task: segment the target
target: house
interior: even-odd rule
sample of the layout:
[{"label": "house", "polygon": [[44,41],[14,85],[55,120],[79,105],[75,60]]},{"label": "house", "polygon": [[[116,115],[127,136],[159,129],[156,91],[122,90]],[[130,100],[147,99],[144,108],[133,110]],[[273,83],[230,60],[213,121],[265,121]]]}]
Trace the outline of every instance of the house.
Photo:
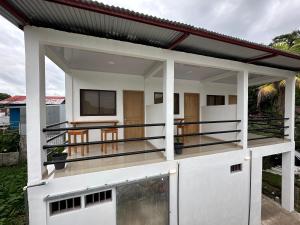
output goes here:
[{"label": "house", "polygon": [[[18,128],[18,129],[22,127],[22,129],[20,129],[21,133],[25,135],[26,133],[26,96],[12,96],[8,98],[1,101],[0,100],[0,105],[4,106],[3,107],[9,111],[9,124],[11,128]],[[65,110],[64,106],[65,102],[65,98],[62,96],[46,96],[45,100],[47,105],[46,109],[47,113],[47,124],[51,124],[56,123],[62,120],[65,120]]]},{"label": "house", "polygon": [[[31,2],[6,0],[0,2],[0,13],[19,28],[24,30],[26,65],[28,176],[27,194],[30,225],[79,224],[103,224],[107,225],[144,224],[156,224],[187,225],[191,224],[214,225],[220,224],[241,225],[261,225],[262,173],[262,157],[282,153],[282,187],[281,206],[288,211],[294,211],[294,163],[295,153],[294,130],[295,92],[295,73],[300,70],[300,56],[277,50],[261,45],[187,25],[141,14],[91,1],[78,0],[74,1],[59,0],[51,1],[35,0]],[[248,118],[248,87],[282,79],[286,80],[285,107],[285,118]],[[56,127],[62,123],[46,126],[45,86],[45,55],[65,72],[66,116],[68,127]],[[55,131],[68,136],[68,143],[53,144],[47,143],[46,134]],[[48,157],[54,147],[64,147],[69,153],[67,160]],[[174,142],[179,138],[183,145],[182,154],[174,154]],[[251,128],[253,123],[268,124],[269,128]],[[53,164],[64,168],[55,170]]]}]

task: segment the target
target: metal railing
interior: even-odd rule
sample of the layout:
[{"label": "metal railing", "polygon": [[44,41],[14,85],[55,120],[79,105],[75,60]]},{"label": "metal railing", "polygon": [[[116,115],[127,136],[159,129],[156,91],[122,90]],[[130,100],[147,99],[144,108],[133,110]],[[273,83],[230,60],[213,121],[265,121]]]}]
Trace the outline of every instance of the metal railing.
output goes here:
[{"label": "metal railing", "polygon": [[256,134],[261,136],[259,137],[248,138],[248,141],[258,140],[276,138],[283,138],[283,139],[289,135],[285,134],[285,129],[289,128],[289,126],[285,126],[285,121],[289,120],[289,118],[286,118],[282,117],[282,118],[266,116],[256,116],[254,117],[249,117],[248,122],[248,132],[251,133]]},{"label": "metal railing", "polygon": [[[51,125],[50,125],[43,129],[43,132],[63,132],[52,137],[47,140],[47,144],[43,146],[43,150],[51,150],[55,148],[64,147],[62,148],[71,147],[93,145],[99,145],[117,143],[124,142],[145,141],[150,140],[165,139],[164,135],[135,138],[130,138],[115,140],[95,141],[91,141],[75,143],[69,143],[67,140],[65,143],[57,144],[49,144],[49,142],[54,140],[68,133],[68,131],[77,130],[98,130],[109,128],[131,128],[152,127],[165,126],[165,123],[155,123],[141,124],[119,125],[113,125],[91,126],[69,127],[64,127],[54,128],[57,126],[67,123],[67,121]],[[160,152],[165,151],[165,148],[157,148],[155,149],[141,150],[119,153],[91,156],[76,158],[69,159],[56,161],[51,160],[51,161],[44,162],[45,167],[47,165],[59,163],[64,162],[74,162],[90,160],[125,156],[143,154],[149,153]],[[214,131],[191,133],[177,135],[177,134],[173,137],[195,136],[208,135],[219,134],[234,133],[238,133],[242,131],[238,129],[232,129],[228,130]],[[206,121],[184,122],[175,122],[174,125],[183,125],[187,126],[190,125],[211,124],[234,123],[238,123],[242,120],[220,120],[218,121]],[[219,140],[212,142],[208,143],[194,144],[184,145],[183,148],[191,148],[224,144],[241,142],[238,138],[233,140],[223,141]]]}]

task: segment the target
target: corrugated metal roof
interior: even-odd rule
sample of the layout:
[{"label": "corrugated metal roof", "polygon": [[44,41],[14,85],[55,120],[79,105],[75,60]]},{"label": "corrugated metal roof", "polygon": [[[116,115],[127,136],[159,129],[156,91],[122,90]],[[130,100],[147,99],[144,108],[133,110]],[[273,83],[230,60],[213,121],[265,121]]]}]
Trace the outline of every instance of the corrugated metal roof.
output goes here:
[{"label": "corrugated metal roof", "polygon": [[[26,103],[26,96],[12,96],[8,98],[1,101],[0,100],[0,105],[25,105]],[[49,105],[55,105],[64,104],[65,100],[65,97],[61,96],[46,96],[46,104]]]},{"label": "corrugated metal roof", "polygon": [[[199,28],[189,25],[158,18],[138,13],[117,7],[105,5],[99,2],[83,0],[55,0],[51,1],[39,0],[33,0],[29,1],[21,0],[8,0],[0,2],[0,13],[14,24],[20,27],[25,26],[26,24],[77,33],[125,41],[164,48],[168,48],[174,45],[174,50],[187,52],[240,61],[249,63],[251,58],[251,63],[292,70],[296,71],[300,71],[300,56],[281,51],[262,45]],[[278,57],[284,58],[278,64]],[[267,60],[259,59],[261,57],[269,58]],[[190,35],[186,38],[182,38],[183,35]]]}]

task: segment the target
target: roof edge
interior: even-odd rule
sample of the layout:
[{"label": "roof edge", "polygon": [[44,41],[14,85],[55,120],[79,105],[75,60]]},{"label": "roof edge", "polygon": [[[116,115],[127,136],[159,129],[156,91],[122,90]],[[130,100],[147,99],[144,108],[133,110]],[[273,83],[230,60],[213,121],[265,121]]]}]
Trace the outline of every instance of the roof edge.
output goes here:
[{"label": "roof edge", "polygon": [[295,54],[276,49],[271,47],[243,40],[226,35],[218,34],[218,33],[195,27],[181,23],[167,20],[139,13],[122,8],[106,5],[102,3],[91,1],[91,3],[75,0],[77,1],[69,0],[46,0],[46,1],[86,10],[104,14],[125,19],[156,26],[176,31],[181,32],[185,34],[191,34],[202,37],[215,40],[220,41],[239,46],[275,54],[279,56],[283,56],[300,60],[300,55]]}]

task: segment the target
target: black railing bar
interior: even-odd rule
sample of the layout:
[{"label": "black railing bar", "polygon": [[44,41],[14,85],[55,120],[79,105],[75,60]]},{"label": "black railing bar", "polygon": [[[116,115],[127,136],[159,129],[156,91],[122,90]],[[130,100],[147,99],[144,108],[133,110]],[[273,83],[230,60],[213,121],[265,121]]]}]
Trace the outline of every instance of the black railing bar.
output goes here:
[{"label": "black railing bar", "polygon": [[202,144],[185,145],[184,144],[183,148],[188,148],[201,147],[205,146],[218,145],[223,144],[234,143],[242,141],[240,140],[229,140],[231,141],[226,141],[214,142]]},{"label": "black railing bar", "polygon": [[87,142],[73,143],[63,144],[45,145],[44,144],[43,149],[48,149],[58,147],[69,147],[84,146],[88,145],[105,144],[109,144],[123,142],[141,141],[159,139],[163,139],[166,137],[164,136],[153,136],[149,137],[136,138],[120,139],[116,140],[98,141]]},{"label": "black railing bar", "polygon": [[[262,131],[269,130],[273,130],[276,128],[251,128],[247,130],[250,131]],[[279,127],[277,128],[282,130],[283,129],[289,128],[289,126],[285,126],[281,127]]]},{"label": "black railing bar", "polygon": [[49,128],[61,125],[67,123],[68,123],[68,121],[65,121],[61,122],[53,124],[47,125],[46,128]]},{"label": "black railing bar", "polygon": [[51,161],[44,162],[44,166],[52,164],[61,163],[67,163],[74,162],[91,160],[100,159],[117,157],[124,156],[137,155],[139,154],[152,153],[165,151],[164,147],[159,149],[156,149],[144,150],[128,152],[111,154],[95,156],[85,157],[70,159],[63,160]]},{"label": "black railing bar", "polygon": [[204,135],[215,134],[230,133],[237,133],[242,131],[240,130],[228,130],[224,131],[216,131],[208,132],[194,133],[186,134],[174,135],[174,137],[192,136]]},{"label": "black railing bar", "polygon": [[[248,131],[266,131],[267,133],[271,133],[272,130],[273,132],[275,128],[250,128],[252,129],[248,129]],[[282,127],[278,129],[282,130],[286,128],[289,128],[288,125],[287,127]]]},{"label": "black railing bar", "polygon": [[55,139],[66,134],[68,132],[66,131],[63,132],[52,137],[46,140],[47,143],[54,140]]},{"label": "black railing bar", "polygon": [[215,121],[202,121],[186,122],[175,122],[174,125],[186,125],[199,124],[203,124],[218,123],[231,123],[238,122],[238,123],[242,121],[240,120],[219,120]]},{"label": "black railing bar", "polygon": [[248,116],[249,119],[263,118],[266,119],[264,118],[271,119],[283,119],[286,117],[280,117],[266,116]]},{"label": "black railing bar", "polygon": [[266,131],[263,133],[270,134],[276,134],[281,136],[282,134],[283,136],[283,131],[282,133],[271,131]]},{"label": "black railing bar", "polygon": [[77,130],[90,130],[97,129],[114,128],[126,128],[143,127],[161,126],[165,126],[165,123],[153,123],[151,124],[137,124],[119,125],[114,125],[90,126],[71,127],[63,128],[49,128],[51,129],[45,128],[44,127],[43,132],[56,131],[60,131]]},{"label": "black railing bar", "polygon": [[273,124],[269,124],[255,123],[249,123],[249,126],[254,125],[259,125],[275,128],[280,128],[284,125],[282,124],[283,125],[278,124],[278,125]]},{"label": "black railing bar", "polygon": [[289,120],[289,118],[283,118],[277,119],[279,118],[276,118],[272,119],[248,119],[248,121],[252,122],[256,122],[257,120],[257,122],[261,121],[265,122],[266,121],[278,121]]},{"label": "black railing bar", "polygon": [[251,138],[247,140],[249,141],[263,139],[276,138],[282,138],[287,136],[289,135],[282,135],[282,137],[272,136],[263,137]]}]

